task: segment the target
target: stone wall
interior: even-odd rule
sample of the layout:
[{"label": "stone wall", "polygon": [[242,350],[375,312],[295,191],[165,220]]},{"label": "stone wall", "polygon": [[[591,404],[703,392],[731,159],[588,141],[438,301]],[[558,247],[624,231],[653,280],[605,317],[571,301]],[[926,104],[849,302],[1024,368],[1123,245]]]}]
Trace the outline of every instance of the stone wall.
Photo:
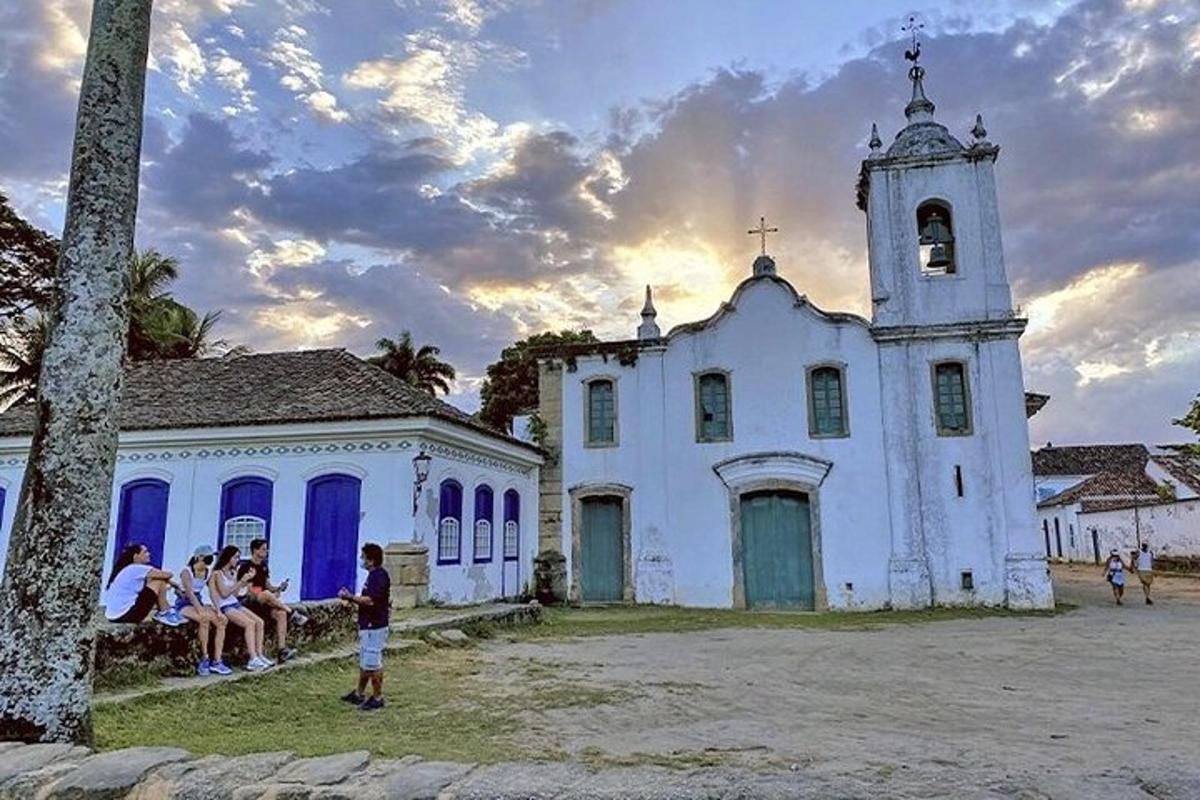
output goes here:
[{"label": "stone wall", "polygon": [[[193,675],[200,656],[195,623],[173,628],[151,621],[135,624],[115,623],[104,621],[98,625],[95,662],[97,678],[102,683],[125,671],[165,676]],[[310,619],[304,627],[289,626],[288,644],[301,650],[319,648],[347,641],[355,635],[357,624],[354,609],[345,606],[337,600],[291,604]],[[227,663],[239,665],[246,660],[242,629],[230,623],[227,627],[224,657]],[[273,651],[274,622],[267,620],[265,639],[268,651]]]}]

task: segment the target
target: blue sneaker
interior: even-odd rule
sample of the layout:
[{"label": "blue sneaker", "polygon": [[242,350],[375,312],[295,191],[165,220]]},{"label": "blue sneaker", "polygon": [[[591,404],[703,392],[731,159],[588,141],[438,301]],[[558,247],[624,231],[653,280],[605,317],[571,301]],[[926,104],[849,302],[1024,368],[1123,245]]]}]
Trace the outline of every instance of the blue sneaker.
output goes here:
[{"label": "blue sneaker", "polygon": [[211,665],[209,659],[204,659],[198,664],[197,673],[200,676],[209,676],[211,671]]},{"label": "blue sneaker", "polygon": [[220,660],[209,663],[209,673],[223,676],[232,674],[233,670],[224,663],[223,660]]},{"label": "blue sneaker", "polygon": [[376,697],[370,697],[363,702],[359,707],[361,711],[370,711],[384,708],[385,704],[382,698]]},{"label": "blue sneaker", "polygon": [[171,610],[159,612],[155,615],[155,620],[160,623],[172,627],[178,627],[186,624],[187,620],[180,614],[177,611]]}]

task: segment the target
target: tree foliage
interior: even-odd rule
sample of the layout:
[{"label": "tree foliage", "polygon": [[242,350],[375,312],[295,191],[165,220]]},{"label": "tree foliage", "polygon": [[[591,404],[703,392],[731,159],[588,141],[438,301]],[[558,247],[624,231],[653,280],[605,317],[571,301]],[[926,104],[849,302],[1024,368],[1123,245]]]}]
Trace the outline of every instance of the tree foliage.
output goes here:
[{"label": "tree foliage", "polygon": [[[41,356],[55,303],[54,276],[60,242],[20,218],[0,194],[0,408],[32,399],[41,366]],[[219,311],[201,315],[173,298],[168,288],[178,278],[179,266],[175,259],[150,250],[135,254],[130,264],[130,325],[126,353],[131,360],[174,359],[200,356],[228,347],[224,341],[212,338],[212,329],[219,317]]]},{"label": "tree foliage", "polygon": [[425,345],[418,348],[414,346],[410,332],[406,330],[402,332],[398,340],[382,338],[377,341],[376,346],[380,353],[367,359],[371,363],[381,368],[411,385],[433,396],[440,392],[448,395],[451,383],[456,377],[456,369],[439,358],[440,348],[430,345]]},{"label": "tree foliage", "polygon": [[[1189,409],[1184,416],[1173,421],[1173,424],[1189,429],[1200,438],[1200,393],[1193,399]],[[1190,444],[1190,447],[1195,453],[1200,454],[1200,442]]]},{"label": "tree foliage", "polygon": [[482,409],[479,416],[485,423],[502,430],[511,430],[513,416],[535,411],[539,403],[537,358],[535,354],[538,349],[560,345],[583,344],[599,341],[590,330],[571,331],[566,330],[558,332],[546,332],[529,337],[503,349],[500,359],[487,367],[487,376],[481,388]]}]

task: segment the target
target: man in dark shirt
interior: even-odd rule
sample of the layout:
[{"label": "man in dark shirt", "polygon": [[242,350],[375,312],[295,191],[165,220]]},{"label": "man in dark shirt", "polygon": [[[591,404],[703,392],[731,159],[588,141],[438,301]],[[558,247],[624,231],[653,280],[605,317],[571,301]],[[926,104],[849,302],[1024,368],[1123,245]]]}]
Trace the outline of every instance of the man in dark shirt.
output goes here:
[{"label": "man in dark shirt", "polygon": [[308,618],[294,610],[280,598],[289,586],[288,578],[278,585],[270,584],[268,566],[269,544],[266,539],[255,538],[249,544],[250,558],[240,564],[237,573],[239,578],[243,577],[252,566],[255,570],[245,595],[242,600],[249,609],[264,619],[274,619],[279,662],[284,662],[295,656],[295,651],[286,645],[286,641],[289,619],[297,626],[303,626]]},{"label": "man in dark shirt", "polygon": [[[344,701],[357,705],[364,710],[375,710],[385,706],[382,696],[383,674],[382,656],[389,629],[390,577],[383,567],[383,550],[378,544],[368,543],[362,547],[362,566],[368,573],[361,595],[354,595],[346,588],[340,589],[338,595],[342,600],[354,603],[357,607],[360,648],[360,671],[357,688],[342,697]],[[368,681],[372,688],[372,696],[366,699],[365,692]]]}]

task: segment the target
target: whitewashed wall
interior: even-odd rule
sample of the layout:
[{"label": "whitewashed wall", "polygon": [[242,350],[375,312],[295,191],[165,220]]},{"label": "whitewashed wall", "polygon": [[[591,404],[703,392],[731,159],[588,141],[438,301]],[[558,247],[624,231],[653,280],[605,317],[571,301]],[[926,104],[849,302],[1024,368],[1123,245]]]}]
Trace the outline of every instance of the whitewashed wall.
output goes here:
[{"label": "whitewashed wall", "polygon": [[[1159,554],[1177,556],[1200,556],[1200,499],[1193,499],[1139,507],[1136,514],[1132,508],[1101,512],[1082,513],[1077,516],[1078,530],[1083,531],[1090,550],[1091,531],[1094,527],[1098,534],[1102,557],[1115,547],[1128,557],[1129,551],[1137,547],[1138,537],[1150,543],[1152,549]],[[1080,560],[1092,561],[1090,553],[1081,554]]]},{"label": "whitewashed wall", "polygon": [[[479,603],[502,595],[516,596],[528,582],[537,539],[536,505],[539,456],[529,450],[459,426],[427,419],[392,420],[126,433],[121,436],[104,566],[105,580],[112,561],[121,485],[152,476],[170,484],[164,552],[153,557],[167,569],[178,573],[197,544],[217,544],[222,486],[232,478],[251,474],[267,478],[274,483],[270,540],[272,581],[291,578],[287,599],[299,600],[307,481],[324,474],[345,472],[361,479],[359,543],[424,540],[430,547],[431,595],[447,603]],[[436,514],[438,477],[452,474],[459,478],[468,492],[479,482],[488,482],[496,492],[494,558],[491,564],[436,565],[436,542],[427,515]],[[29,439],[0,439],[0,485],[8,489],[0,528],[0,567],[6,554]],[[521,497],[521,559],[510,567],[510,581],[502,581],[502,495],[507,488],[517,489]],[[412,512],[414,470],[410,459],[423,447],[433,456],[430,479],[425,485],[416,524]],[[471,503],[464,501],[464,557],[470,558]]]}]

